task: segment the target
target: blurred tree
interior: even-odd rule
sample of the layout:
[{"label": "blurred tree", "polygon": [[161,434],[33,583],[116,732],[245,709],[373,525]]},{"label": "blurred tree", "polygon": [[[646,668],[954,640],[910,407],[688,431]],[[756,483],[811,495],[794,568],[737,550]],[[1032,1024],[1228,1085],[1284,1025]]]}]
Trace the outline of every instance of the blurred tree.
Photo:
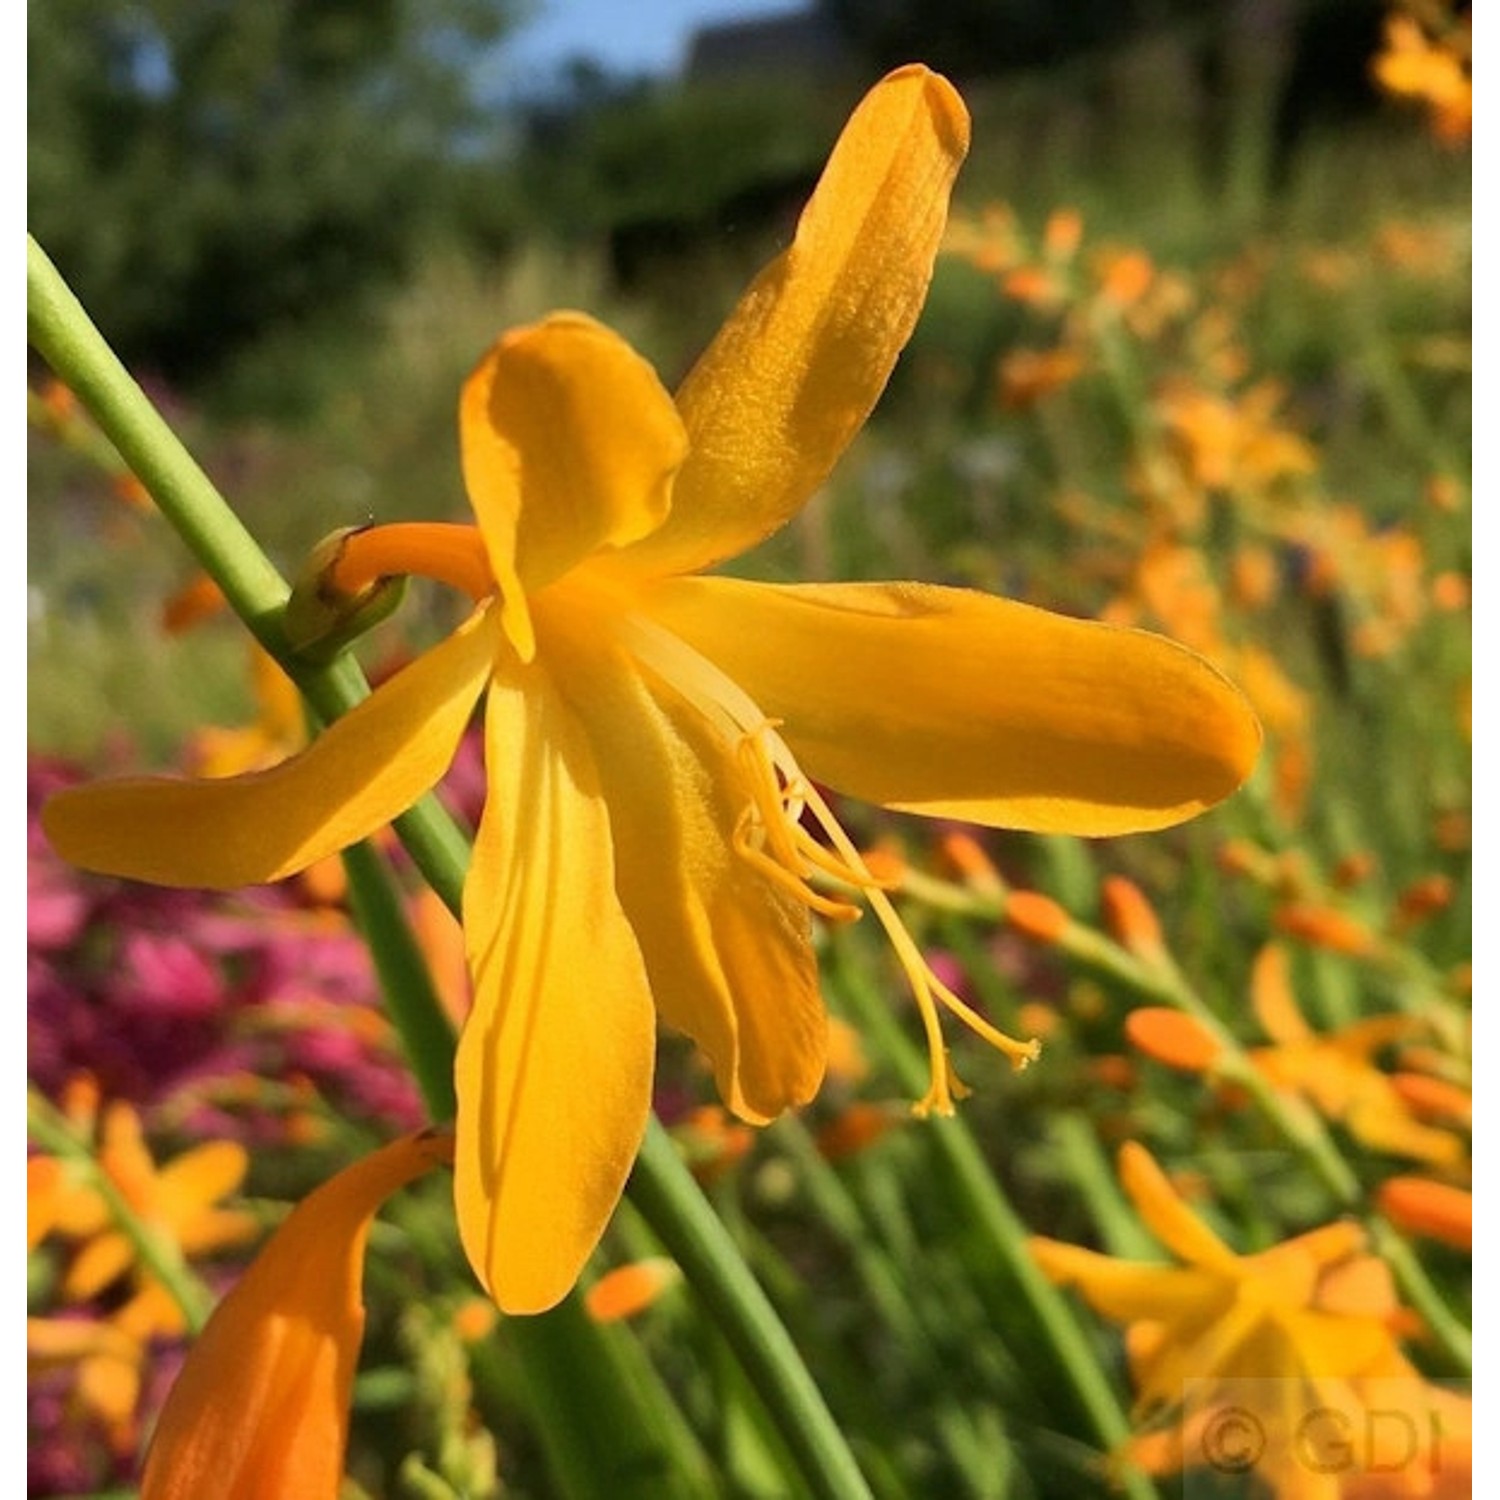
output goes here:
[{"label": "blurred tree", "polygon": [[918,59],[961,80],[990,76],[1015,68],[1041,66],[1059,62],[1079,52],[1110,45],[1138,30],[1143,23],[1191,8],[1192,0],[1069,0],[1061,5],[1055,0],[816,0],[817,8],[830,16],[849,42],[882,68]]},{"label": "blurred tree", "polygon": [[465,160],[488,151],[494,130],[472,93],[472,63],[514,23],[521,0],[41,0],[28,10],[28,211],[31,226],[123,354],[182,380],[210,373],[240,345],[280,322],[350,300],[406,263],[418,242],[455,215]]}]

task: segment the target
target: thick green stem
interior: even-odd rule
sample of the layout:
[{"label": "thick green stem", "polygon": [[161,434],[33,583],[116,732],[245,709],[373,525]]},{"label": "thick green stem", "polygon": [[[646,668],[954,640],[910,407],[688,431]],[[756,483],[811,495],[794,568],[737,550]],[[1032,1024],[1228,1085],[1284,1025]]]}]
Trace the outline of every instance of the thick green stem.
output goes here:
[{"label": "thick green stem", "polygon": [[399,888],[378,852],[368,842],[343,851],[351,906],[374,962],[387,1008],[396,1029],[432,1120],[451,1120],[456,1112],[453,1072],[455,1049],[454,1030],[445,1013],[426,960],[405,913]]}]

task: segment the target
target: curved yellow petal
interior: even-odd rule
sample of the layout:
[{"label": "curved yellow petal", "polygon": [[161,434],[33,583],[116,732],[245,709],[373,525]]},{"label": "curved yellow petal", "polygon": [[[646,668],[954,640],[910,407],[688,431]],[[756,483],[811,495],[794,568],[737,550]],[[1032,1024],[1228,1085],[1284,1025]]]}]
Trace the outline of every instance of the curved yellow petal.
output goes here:
[{"label": "curved yellow petal", "polygon": [[477,1275],[503,1310],[517,1314],[546,1310],[569,1292],[616,1205],[647,1125],[655,1051],[655,1018],[640,952],[615,893],[609,822],[587,738],[540,665],[516,665],[491,688],[486,713],[487,799],[464,892],[464,926],[475,997],[460,1040],[455,1071],[458,1098],[455,1195],[461,1240]]},{"label": "curved yellow petal", "polygon": [[309,1195],[289,1216],[209,1320],[168,1397],[147,1455],[141,1500],[195,1500],[209,1494],[229,1500],[335,1500],[342,1480],[351,1391],[364,1320],[361,1296],[364,1248],[373,1216],[391,1192],[448,1158],[446,1138],[425,1134],[400,1139],[352,1165]]},{"label": "curved yellow petal", "polygon": [[506,631],[525,661],[535,647],[527,619],[524,594],[546,586],[590,553],[634,542],[660,527],[671,505],[673,479],[686,454],[687,438],[675,407],[653,369],[615,333],[583,314],[564,312],[502,335],[467,380],[460,401],[461,450],[465,481],[504,600]]},{"label": "curved yellow petal", "polygon": [[777,586],[718,578],[667,580],[648,591],[650,613],[740,683],[767,713],[783,721],[782,733],[808,774],[841,792],[898,809],[1020,830],[1110,835],[1165,827],[1194,815],[1235,790],[1252,768],[1260,745],[1260,728],[1241,694],[1207,662],[1162,636],[1067,617],[972,591],[908,583]]},{"label": "curved yellow petal", "polygon": [[1210,1315],[1219,1310],[1230,1295],[1222,1278],[1195,1269],[1117,1259],[1066,1243],[1039,1237],[1028,1240],[1028,1246],[1045,1275],[1055,1284],[1076,1287],[1092,1307],[1103,1316],[1122,1322],[1144,1319],[1176,1321],[1187,1317]]},{"label": "curved yellow petal", "polygon": [[777,529],[805,503],[862,425],[882,392],[925,298],[946,219],[949,191],[968,146],[969,120],[960,98],[945,80],[917,65],[890,74],[867,95],[846,124],[800,222],[792,245],[757,277],[676,394],[692,451],[678,479],[671,516],[660,530],[626,554],[630,567],[647,574],[684,573],[740,552]]},{"label": "curved yellow petal", "polygon": [[1148,1228],[1164,1246],[1185,1263],[1223,1275],[1237,1275],[1240,1262],[1227,1245],[1186,1205],[1147,1149],[1130,1140],[1121,1147],[1118,1164],[1121,1183]]},{"label": "curved yellow petal", "polygon": [[196,780],[160,777],[128,778],[69,789],[48,800],[42,811],[43,828],[59,855],[84,868],[164,885],[226,889],[283,878],[364,838],[404,811],[435,784],[447,769],[492,665],[497,629],[485,605],[455,631],[317,736],[307,750],[267,770],[231,778]]},{"label": "curved yellow petal", "polygon": [[806,906],[760,874],[734,847],[734,829],[752,796],[734,749],[698,709],[604,638],[606,627],[560,610],[545,614],[544,650],[559,666],[558,675],[596,750],[615,849],[618,891],[644,954],[658,1011],[665,1024],[692,1037],[711,1060],[722,1099],[740,1117],[759,1124],[811,1098],[821,1082],[827,1056],[827,1020],[819,989]]}]

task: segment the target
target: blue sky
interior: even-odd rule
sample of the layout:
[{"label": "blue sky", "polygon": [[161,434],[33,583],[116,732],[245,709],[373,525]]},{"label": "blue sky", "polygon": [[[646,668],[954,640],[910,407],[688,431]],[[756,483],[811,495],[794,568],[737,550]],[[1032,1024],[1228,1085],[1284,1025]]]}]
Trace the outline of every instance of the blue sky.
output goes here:
[{"label": "blue sky", "polygon": [[673,71],[682,63],[690,33],[701,24],[803,8],[797,0],[535,0],[535,17],[511,35],[501,49],[499,72],[520,83],[580,53],[589,55],[612,71],[628,73]]}]

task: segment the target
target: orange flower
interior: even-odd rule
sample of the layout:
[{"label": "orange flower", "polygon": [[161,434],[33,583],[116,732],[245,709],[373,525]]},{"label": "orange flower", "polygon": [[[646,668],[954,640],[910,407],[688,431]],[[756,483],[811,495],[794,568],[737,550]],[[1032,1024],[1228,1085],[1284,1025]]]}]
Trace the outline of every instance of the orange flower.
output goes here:
[{"label": "orange flower", "polygon": [[[201,1143],[158,1169],[144,1140],[139,1119],[131,1104],[116,1101],[105,1108],[101,1122],[97,1162],[146,1230],[183,1255],[205,1254],[247,1240],[257,1225],[253,1216],[216,1207],[219,1199],[239,1186],[249,1162],[243,1147],[228,1141]],[[46,1158],[34,1158],[28,1169],[28,1229],[39,1240],[51,1231],[80,1245],[63,1278],[61,1292],[70,1301],[88,1301],[132,1269],[140,1289],[157,1285],[150,1273],[137,1264],[133,1241],[114,1224],[107,1203],[97,1187],[60,1164],[52,1169],[39,1165]]]},{"label": "orange flower", "polygon": [[353,1377],[364,1321],[362,1302],[363,1253],[373,1217],[387,1196],[452,1155],[450,1137],[424,1131],[392,1143],[346,1169],[309,1195],[289,1216],[214,1314],[195,1345],[165,1405],[147,1457],[140,1500],[198,1500],[207,1494],[229,1500],[335,1500],[341,1483]]},{"label": "orange flower", "polygon": [[1425,106],[1434,135],[1443,142],[1458,145],[1468,140],[1472,129],[1472,90],[1466,47],[1462,52],[1455,41],[1430,39],[1416,20],[1403,14],[1387,17],[1384,50],[1376,56],[1371,66],[1376,82],[1393,97]]},{"label": "orange flower", "polygon": [[1257,1017],[1275,1045],[1250,1050],[1250,1061],[1275,1085],[1303,1096],[1327,1118],[1344,1124],[1353,1136],[1369,1148],[1437,1164],[1456,1163],[1464,1154],[1463,1144],[1455,1135],[1419,1123],[1389,1076],[1374,1065],[1373,1054],[1382,1047],[1410,1037],[1422,1024],[1411,1016],[1391,1015],[1366,1018],[1327,1035],[1314,1034],[1303,1018],[1292,991],[1285,949],[1268,943],[1258,955],[1251,974],[1252,1001]]}]

